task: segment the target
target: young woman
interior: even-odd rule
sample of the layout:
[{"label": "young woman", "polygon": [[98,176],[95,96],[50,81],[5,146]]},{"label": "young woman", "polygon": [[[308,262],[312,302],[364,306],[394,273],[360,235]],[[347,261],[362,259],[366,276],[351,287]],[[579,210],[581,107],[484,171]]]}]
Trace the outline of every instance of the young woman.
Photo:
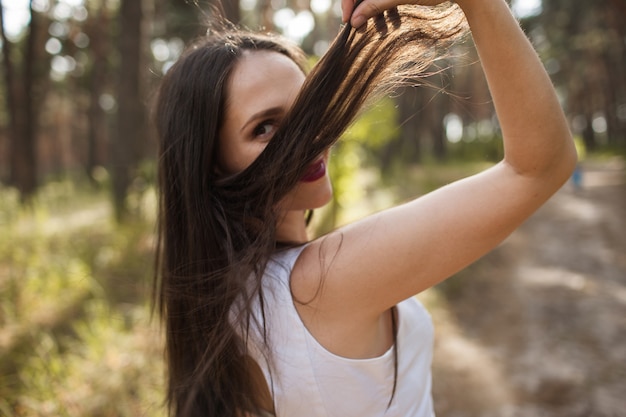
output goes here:
[{"label": "young woman", "polygon": [[[567,126],[549,79],[539,60],[503,0],[457,0],[457,6],[435,0],[365,0],[355,6],[354,0],[342,0],[345,26],[327,54],[307,76],[301,51],[278,38],[221,27],[195,43],[167,73],[158,94],[156,119],[160,141],[159,175],[160,194],[156,300],[166,324],[169,379],[167,403],[175,416],[383,416],[421,417],[434,415],[429,385],[433,330],[428,314],[412,296],[451,276],[496,246],[554,193],[569,177],[577,160]],[[307,236],[305,212],[326,204],[332,192],[326,169],[330,148],[371,95],[420,75],[448,43],[464,35],[468,22],[491,90],[504,138],[505,158],[496,166],[410,202],[379,213],[311,241]]]}]

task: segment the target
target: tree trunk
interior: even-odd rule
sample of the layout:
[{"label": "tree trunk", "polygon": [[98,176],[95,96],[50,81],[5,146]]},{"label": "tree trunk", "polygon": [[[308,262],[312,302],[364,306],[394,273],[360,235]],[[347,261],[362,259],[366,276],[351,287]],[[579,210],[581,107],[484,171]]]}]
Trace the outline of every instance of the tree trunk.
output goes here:
[{"label": "tree trunk", "polygon": [[[402,162],[411,164],[420,162],[422,158],[422,134],[421,125],[424,100],[424,87],[406,87],[397,99],[399,123],[400,127],[399,148],[402,154],[386,155],[387,160],[383,162],[383,166],[387,168],[393,166],[392,159],[402,159]],[[390,148],[399,149],[391,141]]]},{"label": "tree trunk", "polygon": [[430,117],[428,117],[428,127],[431,133],[431,137],[433,142],[433,154],[438,161],[444,161],[447,156],[447,140],[444,129],[443,122],[445,116],[449,111],[449,103],[448,96],[441,91],[433,89],[429,105],[430,109],[428,113]]},{"label": "tree trunk", "polygon": [[[4,65],[4,71],[6,110],[8,114],[8,139],[7,153],[13,156],[13,149],[19,135],[17,121],[15,112],[17,108],[16,97],[17,93],[14,72],[13,62],[11,56],[12,45],[8,40],[4,28],[4,15],[2,6],[0,3],[0,35],[2,39],[2,49]],[[0,172],[3,182],[14,185],[16,181],[13,163],[13,158],[7,155],[6,160],[10,161],[10,170],[7,172]]]},{"label": "tree trunk", "polygon": [[16,78],[15,66],[11,52],[11,43],[7,40],[4,30],[4,22],[2,22],[2,35],[5,66],[5,81],[7,85],[7,100],[10,123],[10,144],[9,148],[10,168],[10,176],[9,183],[15,186],[20,194],[20,199],[23,204],[30,202],[37,186],[37,170],[35,133],[37,120],[33,97],[33,87],[35,80],[35,66],[37,37],[39,28],[39,19],[33,11],[31,0],[30,7],[31,19],[29,25],[29,31],[25,43],[26,49],[24,55],[22,78]]},{"label": "tree trunk", "polygon": [[626,39],[626,28],[624,24],[626,20],[626,2],[618,0],[612,0],[609,3],[606,15],[607,22],[617,36],[615,36],[617,41],[613,43],[613,47],[607,49],[607,53],[610,57],[608,60],[609,81],[610,87],[608,92],[610,96],[607,114],[608,118],[609,136],[613,143],[626,151],[626,118],[622,113],[620,116],[620,106],[626,106],[626,78],[624,75],[626,72],[626,46],[623,42],[619,42],[620,39]]},{"label": "tree trunk", "polygon": [[[154,7],[154,12],[156,17],[153,36],[169,38],[174,36],[181,39],[185,42],[192,40],[206,31],[203,19],[206,13],[201,10],[201,6],[196,2],[188,0],[155,0]],[[206,4],[202,1],[201,4]]]},{"label": "tree trunk", "polygon": [[224,11],[225,17],[231,22],[235,23],[239,23],[241,17],[240,13],[239,0],[224,0],[222,3]]},{"label": "tree trunk", "polygon": [[97,15],[93,21],[92,29],[89,34],[93,62],[90,79],[90,102],[87,114],[88,120],[88,132],[87,137],[85,171],[92,184],[97,184],[93,175],[95,167],[104,163],[104,159],[100,152],[107,137],[106,132],[107,128],[106,115],[100,105],[100,99],[104,91],[104,87],[106,82],[107,52],[105,32],[108,21],[106,14],[104,1],[100,1],[97,11]]},{"label": "tree trunk", "polygon": [[582,132],[582,136],[586,151],[593,152],[596,148],[596,140],[595,135],[592,124],[592,117],[590,113],[585,114],[586,123]]},{"label": "tree trunk", "polygon": [[120,64],[118,88],[118,103],[117,134],[113,136],[111,143],[110,162],[112,181],[112,190],[115,216],[118,221],[122,221],[128,216],[127,196],[133,177],[133,171],[137,163],[140,144],[144,142],[145,130],[144,118],[145,114],[141,97],[141,87],[143,80],[141,69],[142,57],[142,15],[141,1],[133,0],[121,0],[119,13],[120,19],[120,37],[119,41],[120,59]]},{"label": "tree trunk", "polygon": [[271,4],[271,0],[257,0],[257,7],[258,13],[257,13],[260,17],[259,25],[262,30],[272,32],[276,31],[272,18],[273,12]]}]

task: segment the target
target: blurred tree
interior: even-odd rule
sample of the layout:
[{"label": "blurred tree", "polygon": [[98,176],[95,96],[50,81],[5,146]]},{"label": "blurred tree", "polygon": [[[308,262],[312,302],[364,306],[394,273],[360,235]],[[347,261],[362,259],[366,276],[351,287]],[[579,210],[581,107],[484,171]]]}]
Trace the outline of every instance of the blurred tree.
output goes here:
[{"label": "blurred tree", "polygon": [[164,38],[176,37],[182,39],[185,43],[201,34],[203,31],[202,19],[204,14],[199,4],[188,0],[155,0],[154,4],[155,10],[153,34],[155,37]]},{"label": "blurred tree", "polygon": [[390,168],[393,160],[398,158],[398,155],[402,155],[404,162],[419,162],[422,158],[423,149],[422,144],[422,121],[419,112],[423,107],[426,98],[423,89],[416,86],[404,88],[401,94],[397,97],[396,101],[398,108],[398,114],[399,118],[397,122],[400,127],[400,137],[395,141],[389,143],[385,150],[382,167],[386,169]]},{"label": "blurred tree", "polygon": [[119,46],[120,63],[117,96],[119,102],[116,134],[112,136],[110,154],[110,164],[112,184],[112,192],[115,216],[118,221],[124,220],[128,213],[126,198],[134,176],[134,172],[140,157],[140,151],[147,138],[146,133],[144,103],[143,97],[145,76],[143,70],[143,47],[142,43],[144,22],[143,17],[142,2],[134,0],[121,0],[119,14],[120,30],[118,42]]},{"label": "blurred tree", "polygon": [[273,15],[274,11],[272,7],[271,0],[257,0],[256,3],[255,15],[258,16],[258,22],[256,22],[258,27],[266,31],[275,32],[276,30],[273,21]]},{"label": "blurred tree", "polygon": [[[444,127],[444,119],[447,114],[464,110],[465,112],[475,104],[476,98],[483,96],[482,90],[486,88],[483,84],[474,84],[472,75],[475,71],[481,69],[474,66],[456,67],[450,62],[451,67],[446,70],[453,71],[459,76],[451,78],[445,73],[436,68],[431,69],[434,75],[426,78],[418,86],[403,88],[396,98],[396,103],[398,107],[398,118],[397,122],[400,127],[400,134],[396,140],[388,143],[381,157],[381,165],[385,171],[393,167],[394,161],[404,164],[413,164],[421,162],[424,157],[431,155],[441,161],[447,159],[447,139]],[[472,100],[465,102],[465,108],[461,108],[457,103],[458,99],[452,99],[451,94],[456,96],[459,91],[463,92],[464,97]],[[473,117],[486,117],[477,111],[473,111]],[[456,46],[464,51],[468,46]]]},{"label": "blurred tree", "polygon": [[545,63],[557,87],[562,94],[567,114],[573,121],[572,126],[575,133],[581,134],[588,149],[592,150],[602,143],[606,143],[626,148],[626,55],[626,46],[624,42],[626,35],[626,3],[622,0],[599,0],[592,2],[564,0],[543,0],[543,10],[541,14],[528,18],[524,22]]},{"label": "blurred tree", "polygon": [[[140,158],[151,151],[145,128],[145,105],[148,100],[145,68],[155,68],[153,81],[177,59],[184,43],[203,33],[216,0],[148,0],[141,2],[114,0],[91,0],[80,3],[67,0],[33,1],[30,5],[31,20],[24,26],[20,40],[8,37],[4,30],[6,16],[0,13],[6,108],[7,138],[3,137],[10,155],[2,155],[10,167],[2,171],[3,180],[19,188],[25,202],[37,187],[37,181],[76,167],[83,167],[90,176],[99,165],[109,166],[117,215],[124,211],[126,195],[137,174],[136,167]],[[595,2],[564,0],[543,0],[543,13],[524,17],[522,22],[541,56],[558,90],[574,131],[584,138],[589,149],[605,142],[626,148],[626,31],[626,3],[622,0],[599,0]],[[365,152],[375,164],[389,167],[397,163],[413,163],[431,155],[445,159],[449,146],[444,120],[446,115],[454,114],[463,126],[461,140],[469,147],[474,137],[494,137],[493,110],[479,65],[465,65],[478,61],[469,44],[457,46],[449,63],[452,68],[435,88],[412,88],[397,97],[397,120],[402,132],[389,136],[385,145],[377,146],[377,152]],[[298,42],[310,53],[321,55],[339,29],[338,0],[223,0],[223,9],[228,18],[252,28],[278,31]],[[60,62],[72,64],[61,75],[54,66]],[[152,51],[151,63],[145,53],[149,43]],[[63,8],[71,11],[63,17],[57,12]],[[109,128],[116,133],[107,141]],[[121,76],[114,91],[116,73]],[[441,94],[441,86],[453,95]],[[115,36],[119,36],[119,48],[115,47]]]},{"label": "blurred tree", "polygon": [[[45,27],[44,16],[33,11],[33,0],[29,4],[30,21],[27,28],[27,33],[22,41],[15,45],[7,38],[5,30],[4,14],[0,12],[2,30],[1,30],[7,101],[7,108],[9,123],[9,156],[10,166],[9,183],[17,188],[23,203],[29,202],[36,190],[38,182],[37,173],[38,162],[36,156],[36,136],[40,106],[49,82],[47,71],[49,61],[44,53],[45,32],[41,28]],[[23,47],[22,53],[14,53],[13,46]]]},{"label": "blurred tree", "polygon": [[96,167],[101,166],[105,161],[101,151],[107,139],[107,125],[106,114],[101,104],[108,81],[109,74],[107,70],[110,50],[109,46],[108,29],[110,21],[106,0],[95,0],[89,3],[89,13],[90,19],[86,22],[85,30],[89,38],[90,50],[90,70],[87,83],[89,99],[89,104],[87,112],[87,130],[85,158],[84,164],[86,175],[95,184],[94,174]]},{"label": "blurred tree", "polygon": [[[14,78],[15,80],[14,68],[11,51],[12,51],[12,46],[7,37],[5,30],[4,7],[0,1],[0,35],[2,39],[2,53],[4,74],[6,110],[8,114],[9,134],[8,150],[12,148],[12,144],[19,135],[19,125],[15,113],[11,109],[15,108],[17,104],[15,101],[17,99],[15,91],[16,88]],[[9,178],[0,178],[5,182],[10,183],[14,181],[13,163],[7,177]],[[5,158],[8,160],[11,158]]]},{"label": "blurred tree", "polygon": [[241,19],[240,4],[239,0],[213,0],[216,5],[221,3],[224,12],[224,16],[230,21],[234,23],[239,23]]},{"label": "blurred tree", "polygon": [[445,135],[443,122],[446,115],[449,111],[450,105],[449,96],[442,91],[435,91],[428,107],[427,120],[431,120],[430,127],[430,138],[432,142],[433,155],[437,160],[442,161],[446,159],[447,155],[447,139]]}]

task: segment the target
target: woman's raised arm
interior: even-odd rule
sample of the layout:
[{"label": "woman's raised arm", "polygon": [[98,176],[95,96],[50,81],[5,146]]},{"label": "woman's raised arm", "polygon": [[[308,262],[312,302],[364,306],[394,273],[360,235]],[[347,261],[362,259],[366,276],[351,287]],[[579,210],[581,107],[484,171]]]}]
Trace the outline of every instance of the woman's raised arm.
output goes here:
[{"label": "woman's raised arm", "polygon": [[[340,315],[348,320],[366,317],[374,318],[395,304],[440,282],[476,260],[496,246],[560,188],[570,175],[576,162],[576,155],[567,124],[550,81],[539,59],[504,0],[457,0],[468,20],[488,83],[504,137],[505,157],[499,164],[481,173],[446,186],[406,204],[381,212],[337,231],[311,243],[298,260],[292,276],[292,289],[297,300],[313,300],[310,304],[321,320]],[[349,16],[354,26],[380,11],[406,2],[394,0],[365,0],[352,12],[353,0],[343,0],[344,18]],[[439,1],[430,1],[417,4],[433,4]]]}]

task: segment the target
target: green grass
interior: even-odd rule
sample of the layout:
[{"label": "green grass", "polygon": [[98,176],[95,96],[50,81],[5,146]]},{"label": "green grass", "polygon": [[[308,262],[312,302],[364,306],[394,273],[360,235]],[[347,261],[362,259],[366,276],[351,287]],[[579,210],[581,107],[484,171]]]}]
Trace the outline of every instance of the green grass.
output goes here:
[{"label": "green grass", "polygon": [[139,218],[131,224],[120,226],[113,223],[106,194],[78,190],[70,184],[55,183],[45,186],[29,209],[20,209],[15,192],[5,189],[0,190],[0,279],[0,416],[158,416],[166,414],[161,406],[163,395],[163,369],[161,336],[157,324],[150,319],[148,291],[152,268],[153,220]]},{"label": "green grass", "polygon": [[[93,191],[60,181],[44,186],[29,209],[20,208],[17,194],[11,189],[0,188],[0,396],[0,416],[163,416],[164,373],[161,336],[156,322],[150,319],[148,298],[152,269],[154,238],[154,216],[154,192],[148,187],[131,196],[131,206],[136,220],[123,225],[114,224],[106,190]],[[389,177],[381,178],[377,170],[356,165],[353,172],[341,171],[340,195],[335,205],[316,215],[317,222],[327,228],[352,221],[371,213],[424,194],[443,185],[486,168],[492,163],[451,161],[444,164],[428,162],[394,171]],[[436,304],[462,290],[460,281],[452,281],[430,296]]]}]

